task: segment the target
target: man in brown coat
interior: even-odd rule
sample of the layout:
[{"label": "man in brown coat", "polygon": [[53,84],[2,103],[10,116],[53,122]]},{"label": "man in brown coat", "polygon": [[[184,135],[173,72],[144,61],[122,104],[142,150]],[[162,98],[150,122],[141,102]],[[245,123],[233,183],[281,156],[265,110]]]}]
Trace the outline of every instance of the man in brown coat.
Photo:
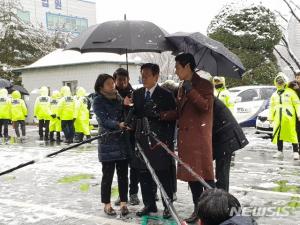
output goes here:
[{"label": "man in brown coat", "polygon": [[[214,186],[213,157],[212,156],[212,137],[213,115],[213,86],[210,82],[202,78],[194,72],[196,65],[193,55],[185,53],[179,55],[175,58],[176,64],[176,73],[182,82],[179,88],[177,99],[177,111],[161,112],[161,120],[174,120],[178,119],[178,124],[179,128],[178,133],[178,154],[181,159],[190,166],[196,173],[202,177],[212,186]],[[177,175],[178,179],[188,182],[192,192],[195,209],[200,196],[204,189],[203,185],[184,168],[179,164]],[[189,222],[194,222],[198,219],[195,210],[193,213],[186,221]]]}]

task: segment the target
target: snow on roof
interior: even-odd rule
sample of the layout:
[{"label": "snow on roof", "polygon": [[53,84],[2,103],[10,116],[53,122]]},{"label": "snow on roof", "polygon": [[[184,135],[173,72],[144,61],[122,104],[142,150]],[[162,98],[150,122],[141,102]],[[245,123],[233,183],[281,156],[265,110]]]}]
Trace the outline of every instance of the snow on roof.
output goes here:
[{"label": "snow on roof", "polygon": [[[48,67],[63,66],[68,65],[81,64],[101,62],[107,62],[126,63],[126,56],[124,55],[120,55],[112,53],[83,53],[83,54],[77,51],[72,50],[68,50],[58,49],[54,51],[43,57],[32,64],[30,65],[17,70],[21,71],[23,70],[39,68]],[[129,59],[128,62],[130,64],[139,64],[140,62],[141,61]]]}]

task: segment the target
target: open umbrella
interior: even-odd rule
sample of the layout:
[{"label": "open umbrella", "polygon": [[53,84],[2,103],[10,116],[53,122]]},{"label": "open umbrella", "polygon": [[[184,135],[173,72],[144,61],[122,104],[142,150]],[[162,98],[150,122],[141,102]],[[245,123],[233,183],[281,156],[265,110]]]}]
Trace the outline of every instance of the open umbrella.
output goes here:
[{"label": "open umbrella", "polygon": [[14,85],[12,86],[8,88],[7,88],[9,93],[12,93],[14,91],[18,91],[23,95],[29,95],[29,92],[23,87],[19,85]]},{"label": "open umbrella", "polygon": [[5,79],[0,78],[0,88],[8,88],[12,86],[12,83],[9,81]]},{"label": "open umbrella", "polygon": [[179,32],[173,34],[167,35],[166,38],[168,40],[176,47],[176,51],[172,51],[175,53],[181,52],[185,52],[193,54],[195,58],[196,64],[198,69],[203,70],[208,72],[214,76],[224,76],[236,78],[241,78],[243,73],[245,72],[245,69],[239,58],[233,53],[229,50],[221,43],[210,38],[198,32],[194,33],[189,33]]},{"label": "open umbrella", "polygon": [[127,53],[144,52],[160,52],[173,50],[172,46],[165,38],[167,32],[158,26],[151,22],[146,21],[124,20],[119,20],[115,21],[109,21],[99,24],[90,27],[79,36],[72,41],[65,49],[68,50],[76,50],[83,53],[88,52],[105,52],[121,54],[126,54],[126,60],[128,63],[128,58]]}]

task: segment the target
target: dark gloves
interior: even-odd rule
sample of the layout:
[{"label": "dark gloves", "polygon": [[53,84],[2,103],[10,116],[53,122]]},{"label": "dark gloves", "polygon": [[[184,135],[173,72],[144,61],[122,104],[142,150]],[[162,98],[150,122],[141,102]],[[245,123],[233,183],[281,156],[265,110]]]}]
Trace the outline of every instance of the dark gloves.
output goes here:
[{"label": "dark gloves", "polygon": [[60,119],[60,117],[56,117],[58,118],[59,121]]},{"label": "dark gloves", "polygon": [[55,116],[57,115],[53,114],[50,116],[54,119],[57,117]]},{"label": "dark gloves", "polygon": [[144,108],[144,115],[149,118],[160,118],[160,113],[158,109],[156,104],[151,100],[150,101],[146,101]]},{"label": "dark gloves", "polygon": [[183,89],[184,88],[187,94],[188,93],[192,90],[192,82],[189,80],[185,80],[182,85]]},{"label": "dark gloves", "polygon": [[93,116],[90,112],[89,117],[89,119],[92,119]]},{"label": "dark gloves", "polygon": [[76,120],[76,118],[73,118],[73,122],[77,121]]}]

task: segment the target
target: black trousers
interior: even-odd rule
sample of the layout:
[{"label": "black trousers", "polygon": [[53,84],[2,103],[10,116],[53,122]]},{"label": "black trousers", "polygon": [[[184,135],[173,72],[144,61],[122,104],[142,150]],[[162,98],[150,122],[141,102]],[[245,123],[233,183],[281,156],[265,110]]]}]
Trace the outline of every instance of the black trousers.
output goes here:
[{"label": "black trousers", "polygon": [[72,120],[62,120],[61,123],[62,129],[64,133],[66,139],[69,140],[73,140],[75,134],[74,121]]},{"label": "black trousers", "polygon": [[[192,181],[188,182],[188,183],[192,193],[193,202],[195,206],[198,204],[199,199],[201,195],[204,190],[204,186],[198,181]],[[214,188],[215,186],[215,185],[214,181],[211,180],[207,181],[206,179],[206,181],[210,186]]]},{"label": "black trousers", "polygon": [[[154,191],[156,186],[154,181],[149,171],[147,170],[140,170],[140,174],[141,190],[142,194],[143,202],[146,207],[154,207],[156,206],[155,197],[155,191]],[[170,170],[155,170],[155,172],[164,189],[171,201],[173,201],[173,190],[172,175],[172,171]],[[166,207],[166,205],[164,201],[163,202],[164,207]]]},{"label": "black trousers", "polygon": [[20,126],[21,130],[22,136],[25,136],[26,134],[25,125],[25,121],[23,120],[17,120],[19,121],[14,121],[14,126],[15,132],[18,138],[19,136],[20,138],[20,133],[19,128]]},{"label": "black trousers", "polygon": [[139,169],[131,167],[130,168],[130,178],[129,191],[129,195],[137,194],[139,189],[138,185],[140,181],[139,174]]},{"label": "black trousers", "polygon": [[[39,134],[40,138],[47,137],[48,139],[49,135],[49,126],[50,120],[39,120]],[[45,135],[44,132],[44,127],[45,129]]]},{"label": "black trousers", "polygon": [[229,154],[219,159],[216,159],[215,161],[216,167],[215,165],[216,182],[216,187],[220,189],[222,189],[228,192],[229,190],[229,184],[230,170],[231,158],[231,154]]},{"label": "black trousers", "polygon": [[2,137],[2,126],[3,128],[3,135],[6,139],[8,136],[8,128],[9,120],[7,119],[0,119],[0,137]]},{"label": "black trousers", "polygon": [[117,174],[118,184],[119,194],[121,202],[127,202],[128,200],[128,161],[126,160],[118,160],[120,161],[102,162],[102,171],[101,192],[101,202],[105,204],[106,204],[110,203],[111,193],[111,188],[115,170],[116,168]]},{"label": "black trousers", "polygon": [[[278,151],[281,151],[282,153],[283,149],[283,141],[281,140],[279,140],[280,132],[278,135],[277,145]],[[292,143],[293,151],[294,152],[299,152],[298,143]]]}]

